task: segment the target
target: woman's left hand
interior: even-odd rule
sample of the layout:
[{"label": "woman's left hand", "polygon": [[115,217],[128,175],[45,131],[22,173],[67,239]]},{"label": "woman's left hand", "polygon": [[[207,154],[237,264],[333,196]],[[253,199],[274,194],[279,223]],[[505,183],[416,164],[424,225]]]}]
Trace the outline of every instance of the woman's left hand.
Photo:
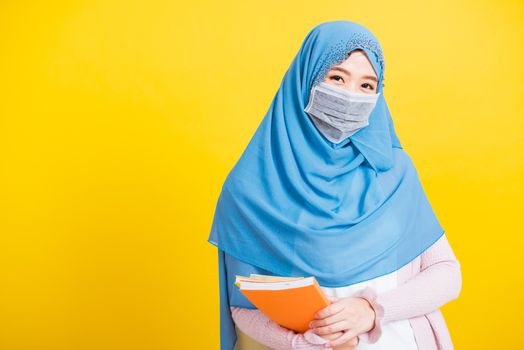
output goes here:
[{"label": "woman's left hand", "polygon": [[375,324],[375,311],[366,299],[359,297],[338,298],[328,297],[331,303],[330,305],[319,311],[315,315],[315,320],[311,321],[310,326],[318,336],[322,336],[342,331],[345,333],[338,338],[328,342],[334,347],[340,345],[355,337],[372,329]]}]

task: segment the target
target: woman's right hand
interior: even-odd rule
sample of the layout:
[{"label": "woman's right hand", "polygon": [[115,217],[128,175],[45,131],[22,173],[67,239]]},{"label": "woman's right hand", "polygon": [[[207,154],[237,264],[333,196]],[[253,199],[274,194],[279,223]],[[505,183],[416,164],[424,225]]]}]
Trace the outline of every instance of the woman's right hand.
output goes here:
[{"label": "woman's right hand", "polygon": [[[338,346],[332,347],[333,350],[354,350],[358,344],[359,340],[358,337],[354,337],[349,340],[345,343]],[[327,335],[322,335],[321,337],[325,339],[330,340],[335,339],[339,337],[344,333],[342,332],[336,332],[338,333],[334,333]]]},{"label": "woman's right hand", "polygon": [[[331,347],[331,349],[336,350],[354,350],[358,344],[359,340],[357,336],[340,345],[333,347]],[[340,331],[338,332],[327,335],[322,335],[321,337],[325,339],[330,340],[337,339],[344,333]],[[328,296],[327,299],[328,299],[330,303],[336,302],[339,298],[335,297]]]}]

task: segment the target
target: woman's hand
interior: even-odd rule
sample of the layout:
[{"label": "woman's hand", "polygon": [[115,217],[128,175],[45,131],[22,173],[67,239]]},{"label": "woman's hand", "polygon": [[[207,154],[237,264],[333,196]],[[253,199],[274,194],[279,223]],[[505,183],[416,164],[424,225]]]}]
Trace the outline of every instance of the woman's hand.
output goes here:
[{"label": "woman's hand", "polygon": [[315,334],[327,338],[340,332],[344,332],[344,334],[340,335],[335,339],[329,338],[329,343],[333,348],[338,350],[337,346],[344,344],[352,340],[349,345],[354,347],[358,342],[357,336],[370,330],[374,327],[376,315],[372,307],[365,298],[356,297],[340,298],[340,299],[328,297],[331,303],[330,305],[319,311],[315,315],[315,319],[310,324],[310,328],[314,330]]},{"label": "woman's hand", "polygon": [[[336,346],[332,346],[332,350],[354,350],[358,344],[359,340],[358,337],[354,337],[340,345]],[[329,340],[337,339],[338,338],[344,334],[343,332],[335,332],[337,333],[332,333],[327,335],[323,335],[322,338]]]}]

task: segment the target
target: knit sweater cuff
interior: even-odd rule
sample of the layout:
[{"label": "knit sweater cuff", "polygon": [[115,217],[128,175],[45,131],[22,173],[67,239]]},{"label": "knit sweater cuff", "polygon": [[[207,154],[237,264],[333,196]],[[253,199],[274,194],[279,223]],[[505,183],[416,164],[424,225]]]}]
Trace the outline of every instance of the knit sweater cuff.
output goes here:
[{"label": "knit sweater cuff", "polygon": [[[328,347],[322,346],[328,342],[328,340],[316,334],[312,329],[308,329],[305,333],[297,333],[293,339],[292,344],[292,349],[313,349],[313,347],[320,349],[332,350],[332,347]],[[301,340],[302,336],[307,343],[305,345]]]},{"label": "knit sweater cuff", "polygon": [[384,309],[382,305],[377,302],[377,294],[371,287],[367,287],[359,292],[353,297],[358,297],[363,298],[368,301],[375,313],[375,320],[374,327],[368,331],[364,333],[358,335],[359,340],[368,343],[376,343],[382,335],[382,320],[384,316]]}]

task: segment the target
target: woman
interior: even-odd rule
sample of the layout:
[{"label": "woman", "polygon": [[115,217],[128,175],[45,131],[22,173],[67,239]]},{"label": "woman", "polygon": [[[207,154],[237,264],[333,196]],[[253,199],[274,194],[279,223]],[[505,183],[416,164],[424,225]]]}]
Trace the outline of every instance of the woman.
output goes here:
[{"label": "woman", "polygon": [[[461,286],[460,266],[453,253],[442,228],[426,196],[413,163],[400,144],[383,93],[384,59],[381,47],[374,35],[362,25],[348,21],[333,21],[319,24],[309,32],[286,73],[267,113],[238,161],[226,178],[219,197],[208,242],[218,246],[220,298],[221,349],[378,349],[453,349],[451,339],[439,307],[459,296]],[[247,300],[234,284],[235,275],[248,275],[252,273],[286,276],[314,276],[332,304],[318,312],[307,333],[298,333],[275,324]]]}]

